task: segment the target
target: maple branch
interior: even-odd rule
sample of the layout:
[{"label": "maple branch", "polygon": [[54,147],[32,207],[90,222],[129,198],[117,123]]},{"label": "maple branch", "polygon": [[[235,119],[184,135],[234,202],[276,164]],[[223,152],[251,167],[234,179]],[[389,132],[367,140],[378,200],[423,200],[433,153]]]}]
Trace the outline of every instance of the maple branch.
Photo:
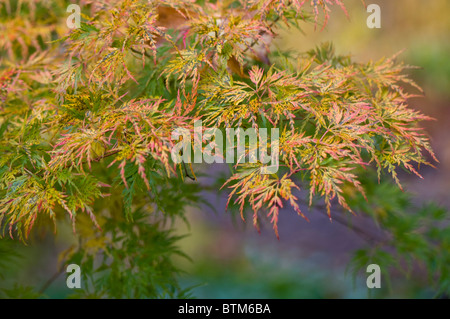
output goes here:
[{"label": "maple branch", "polygon": [[[142,54],[142,52],[140,52],[137,50],[131,47],[130,46],[130,50],[135,53],[138,54]],[[146,57],[151,58],[153,57],[149,55],[146,51],[145,49],[143,53]]]},{"label": "maple branch", "polygon": [[56,271],[44,284],[40,289],[39,292],[39,294],[43,294],[54,281],[64,272],[64,267],[62,267]]},{"label": "maple branch", "polygon": [[[100,162],[99,161],[105,158],[116,154],[121,151],[119,150],[121,149],[114,149],[112,150],[106,151],[104,154],[94,158],[90,161],[96,162]],[[72,166],[72,163],[69,162],[64,165],[64,168],[68,168],[68,167]],[[88,162],[87,159],[86,159],[81,162],[81,165],[85,164]]]},{"label": "maple branch", "polygon": [[[386,244],[388,240],[384,239],[381,239],[374,235],[369,233],[364,229],[358,226],[354,225],[350,225],[350,223],[338,215],[336,215],[332,217],[332,221],[336,221],[340,224],[348,228],[358,235],[360,237],[366,241],[371,244]],[[327,213],[323,210],[327,208],[326,207],[325,205],[315,205],[314,208],[315,208],[321,213],[327,216],[328,217]]]},{"label": "maple branch", "polygon": [[[104,158],[117,154],[119,151],[120,153],[120,149],[112,149],[114,150],[110,150],[104,153],[104,154],[93,159],[91,160],[97,162]],[[83,165],[85,162],[87,161],[83,161]]]},{"label": "maple branch", "polygon": [[[243,50],[242,53],[249,51],[247,50],[251,48],[258,43],[258,40],[256,39],[254,39],[252,43]],[[280,16],[277,16],[269,25],[269,29],[273,29],[271,28],[280,20]],[[259,35],[263,35],[265,32],[266,31],[261,31],[260,30]]]}]

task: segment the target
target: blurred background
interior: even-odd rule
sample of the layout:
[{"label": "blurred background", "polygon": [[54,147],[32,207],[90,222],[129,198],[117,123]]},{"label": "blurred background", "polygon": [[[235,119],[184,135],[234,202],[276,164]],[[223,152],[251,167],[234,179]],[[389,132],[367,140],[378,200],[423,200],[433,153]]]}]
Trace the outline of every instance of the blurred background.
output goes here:
[{"label": "blurred background", "polygon": [[[367,245],[366,241],[343,225],[335,221],[331,223],[325,215],[317,211],[307,212],[310,224],[290,210],[281,211],[279,227],[280,237],[278,241],[268,223],[263,227],[260,235],[252,225],[251,217],[245,224],[238,216],[230,219],[230,213],[224,212],[226,194],[216,197],[209,195],[212,205],[217,209],[191,210],[189,217],[191,230],[180,225],[180,233],[192,233],[182,242],[183,248],[196,262],[183,264],[188,273],[184,280],[189,284],[204,284],[194,290],[197,297],[216,298],[367,298],[368,294],[365,282],[366,276],[359,276],[355,281],[346,269],[354,251]],[[421,166],[422,179],[410,174],[401,174],[401,180],[406,191],[413,193],[418,205],[431,200],[450,209],[450,2],[446,0],[405,0],[365,1],[367,5],[374,3],[381,7],[381,29],[369,29],[365,23],[369,14],[360,0],[346,0],[349,17],[339,8],[333,8],[327,26],[320,32],[321,25],[301,25],[302,32],[295,29],[283,29],[274,45],[282,49],[289,49],[295,52],[305,52],[323,42],[330,41],[334,44],[336,54],[351,55],[354,61],[365,62],[391,56],[403,50],[398,60],[421,68],[411,70],[410,75],[425,91],[425,97],[412,99],[410,106],[437,119],[423,124],[431,137],[432,145],[440,162],[436,169]],[[393,277],[392,290],[384,286],[377,293],[379,297],[395,298],[430,297],[434,294],[416,278],[412,280],[402,279]],[[377,230],[376,225],[371,225],[361,216],[353,216],[352,223]]]},{"label": "blurred background", "polygon": [[[192,291],[193,296],[200,298],[367,298],[366,277],[362,275],[354,279],[346,269],[354,251],[367,245],[366,240],[341,223],[331,221],[320,211],[307,212],[310,224],[290,210],[281,211],[279,221],[279,241],[268,223],[262,225],[260,235],[252,225],[251,217],[244,223],[239,216],[225,211],[226,193],[218,194],[205,189],[204,194],[211,206],[190,209],[188,213],[189,226],[182,222],[177,225],[177,233],[189,235],[180,242],[181,248],[192,260],[179,259],[178,264],[185,272],[181,279],[182,286],[195,286]],[[333,8],[327,25],[322,32],[320,24],[315,31],[314,25],[301,25],[303,33],[295,28],[280,30],[280,37],[273,45],[280,48],[303,52],[311,49],[322,42],[333,41],[337,54],[350,55],[359,63],[391,56],[403,50],[398,59],[421,68],[411,70],[411,77],[425,90],[425,97],[411,100],[411,106],[437,119],[423,124],[432,139],[432,145],[440,162],[435,169],[426,167],[420,168],[423,180],[413,175],[401,175],[401,180],[406,190],[415,194],[414,199],[418,203],[433,201],[450,209],[450,0],[424,0],[366,0],[366,4],[377,3],[381,8],[381,29],[369,29],[365,23],[369,14],[360,0],[345,0],[349,18],[338,8]],[[21,265],[30,266],[29,272],[21,272],[19,280],[44,287],[46,282],[53,274],[58,255],[65,247],[66,238],[60,236],[59,240],[44,243],[45,249],[21,248],[25,253]],[[390,288],[384,284],[376,293],[378,297],[394,298],[429,297],[434,293],[424,285],[420,278],[406,279],[394,276]],[[64,276],[60,276],[45,291],[49,297],[63,298],[70,292],[65,286]],[[352,223],[377,231],[376,225],[359,215],[352,217]],[[218,165],[207,168],[226,173],[226,167]],[[202,176],[199,182],[210,186],[212,181]],[[60,229],[59,234],[66,233]]]}]

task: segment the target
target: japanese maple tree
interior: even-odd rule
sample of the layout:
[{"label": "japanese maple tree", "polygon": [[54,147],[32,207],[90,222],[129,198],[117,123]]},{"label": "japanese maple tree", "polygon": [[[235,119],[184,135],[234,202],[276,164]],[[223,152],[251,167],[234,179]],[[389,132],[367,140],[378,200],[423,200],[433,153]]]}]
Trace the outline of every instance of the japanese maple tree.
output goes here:
[{"label": "japanese maple tree", "polygon": [[[163,225],[167,219],[183,218],[186,206],[200,204],[202,186],[196,177],[201,166],[172,162],[171,151],[176,142],[170,136],[177,127],[192,130],[194,121],[202,119],[204,127],[278,128],[280,170],[274,174],[262,174],[262,163],[244,163],[230,166],[230,175],[222,189],[228,189],[230,205],[236,205],[244,220],[250,211],[256,228],[267,215],[277,236],[281,208],[287,205],[307,220],[307,205],[324,202],[323,209],[332,220],[335,206],[351,212],[365,211],[372,215],[370,205],[379,205],[373,192],[365,196],[368,172],[377,171],[379,180],[388,179],[387,172],[401,188],[397,170],[404,169],[419,176],[418,166],[436,160],[427,137],[418,122],[431,119],[408,106],[408,100],[422,91],[405,73],[410,66],[397,61],[397,56],[364,63],[355,62],[348,56],[336,55],[330,42],[295,56],[275,49],[271,44],[281,26],[295,27],[311,22],[321,29],[328,21],[330,9],[346,10],[341,0],[237,0],[233,1],[181,0],[138,0],[78,1],[82,11],[80,27],[69,30],[66,25],[68,2],[60,0],[44,1],[1,1],[0,52],[0,223],[3,236],[28,241],[35,228],[53,224],[55,232],[61,223],[70,221],[74,233],[80,238],[78,246],[71,247],[61,257],[62,261],[84,264],[95,288],[88,292],[96,296],[128,297],[185,296],[176,281],[177,268],[171,262],[172,254],[182,254],[175,245],[177,238]],[[397,227],[388,217],[375,216],[388,229]],[[127,260],[122,264],[108,267],[110,259]],[[442,281],[444,290],[449,288],[449,274]],[[448,236],[437,239],[449,248]],[[299,200],[306,191],[310,200],[305,203]],[[126,277],[131,279],[117,287],[116,282]],[[434,241],[425,242],[431,254]],[[98,257],[102,260],[100,267],[93,266]],[[448,252],[441,262],[445,265],[449,259]],[[444,276],[443,268],[438,266],[436,271]]]}]

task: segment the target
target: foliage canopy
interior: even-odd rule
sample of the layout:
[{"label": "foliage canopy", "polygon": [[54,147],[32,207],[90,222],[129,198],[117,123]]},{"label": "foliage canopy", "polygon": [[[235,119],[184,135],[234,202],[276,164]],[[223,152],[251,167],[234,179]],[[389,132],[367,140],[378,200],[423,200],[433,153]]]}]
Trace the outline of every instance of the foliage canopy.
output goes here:
[{"label": "foliage canopy", "polygon": [[[436,161],[428,139],[417,123],[430,118],[408,107],[408,99],[414,96],[405,86],[410,85],[421,91],[404,73],[410,66],[396,62],[396,57],[361,63],[353,62],[350,57],[337,55],[329,42],[297,56],[277,50],[270,44],[281,26],[297,27],[304,22],[325,25],[332,7],[346,8],[340,0],[297,1],[279,0],[193,1],[187,0],[134,0],[80,1],[82,16],[80,27],[69,31],[65,28],[67,1],[1,1],[0,52],[0,223],[3,235],[27,241],[33,228],[50,220],[56,229],[59,220],[69,219],[81,239],[79,245],[68,250],[61,259],[87,264],[99,276],[91,278],[96,296],[129,297],[178,296],[171,289],[177,286],[173,275],[179,271],[171,266],[170,255],[180,253],[172,243],[178,239],[158,226],[167,219],[184,216],[186,206],[201,203],[199,181],[189,182],[184,177],[195,175],[193,166],[174,164],[169,153],[174,144],[171,134],[176,127],[192,130],[194,121],[200,119],[209,127],[280,128],[280,172],[269,175],[261,174],[262,165],[246,163],[230,167],[231,175],[224,185],[230,189],[229,204],[237,205],[243,217],[247,208],[252,211],[255,227],[265,213],[269,217],[276,234],[280,208],[287,203],[300,215],[306,218],[298,199],[304,191],[309,192],[309,205],[323,198],[327,213],[332,219],[331,206],[333,201],[348,211],[372,204],[372,196],[356,201],[356,193],[366,197],[361,179],[374,167],[380,179],[384,172],[389,172],[401,188],[396,169],[403,168],[419,176],[416,165],[429,164],[427,157]],[[144,275],[134,280],[152,283],[141,290],[130,281],[119,291],[108,284],[127,277],[127,273]],[[127,260],[126,270],[109,266],[108,257]],[[104,259],[100,267],[94,266],[94,256],[101,253]]]}]

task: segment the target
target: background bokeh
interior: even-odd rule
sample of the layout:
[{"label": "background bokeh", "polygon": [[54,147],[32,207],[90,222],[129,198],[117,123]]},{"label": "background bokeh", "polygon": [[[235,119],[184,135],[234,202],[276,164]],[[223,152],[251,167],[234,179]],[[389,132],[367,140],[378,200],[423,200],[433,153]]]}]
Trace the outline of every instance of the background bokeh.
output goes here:
[{"label": "background bokeh", "polygon": [[[368,292],[363,275],[354,279],[346,269],[354,251],[366,245],[365,240],[338,222],[331,223],[325,215],[318,211],[309,211],[310,223],[297,216],[292,210],[281,211],[279,227],[280,237],[278,241],[268,223],[259,235],[253,227],[250,218],[245,224],[238,215],[234,220],[224,209],[226,200],[224,194],[220,196],[207,195],[217,212],[207,208],[200,210],[194,209],[189,213],[190,231],[181,224],[179,231],[192,234],[181,243],[195,262],[183,264],[188,273],[185,277],[186,284],[203,284],[194,290],[196,296],[210,298],[220,297],[254,298],[367,298]],[[360,0],[345,1],[349,16],[336,7],[330,14],[330,20],[323,31],[309,24],[301,25],[302,32],[295,29],[283,29],[273,46],[295,52],[304,52],[325,41],[332,41],[337,54],[350,55],[359,63],[391,56],[402,51],[397,59],[421,68],[411,70],[410,75],[425,90],[425,97],[410,100],[411,106],[437,119],[423,124],[432,139],[432,145],[440,161],[435,168],[421,167],[423,179],[407,174],[400,176],[406,190],[413,193],[417,204],[433,201],[450,209],[450,2],[445,0],[424,1],[420,0],[388,0],[366,1],[366,4],[375,3],[381,6],[381,29],[369,29],[366,25],[366,20],[369,15]],[[382,297],[429,297],[434,295],[419,278],[407,279],[394,277],[389,290],[386,284],[376,295]],[[361,216],[351,217],[353,223],[375,232],[378,228]]]}]

